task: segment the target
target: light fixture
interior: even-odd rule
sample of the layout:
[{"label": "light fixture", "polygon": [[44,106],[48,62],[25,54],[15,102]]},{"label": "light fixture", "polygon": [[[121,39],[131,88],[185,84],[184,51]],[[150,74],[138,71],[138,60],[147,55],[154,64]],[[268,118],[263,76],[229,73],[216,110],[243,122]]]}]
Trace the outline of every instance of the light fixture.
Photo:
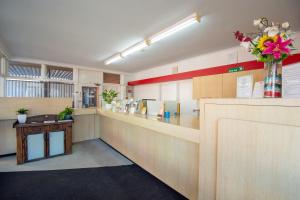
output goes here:
[{"label": "light fixture", "polygon": [[170,27],[150,37],[149,40],[150,44],[152,44],[165,38],[185,28],[189,27],[189,26],[198,22],[198,23],[200,22],[200,18],[198,14],[196,12],[188,17],[182,20]]},{"label": "light fixture", "polygon": [[143,42],[140,42],[136,44],[131,47],[130,47],[122,52],[121,55],[123,57],[125,57],[133,53],[143,49],[148,46],[147,42],[145,41],[141,41]]},{"label": "light fixture", "polygon": [[121,55],[119,53],[109,58],[105,61],[105,65],[108,65],[121,59],[122,59]]},{"label": "light fixture", "polygon": [[128,48],[122,52],[115,55],[109,58],[105,61],[105,65],[108,65],[121,59],[124,58],[133,53],[143,49],[150,45],[167,37],[196,23],[200,23],[200,16],[196,13],[194,13],[170,27],[152,36],[147,39],[136,44]]}]

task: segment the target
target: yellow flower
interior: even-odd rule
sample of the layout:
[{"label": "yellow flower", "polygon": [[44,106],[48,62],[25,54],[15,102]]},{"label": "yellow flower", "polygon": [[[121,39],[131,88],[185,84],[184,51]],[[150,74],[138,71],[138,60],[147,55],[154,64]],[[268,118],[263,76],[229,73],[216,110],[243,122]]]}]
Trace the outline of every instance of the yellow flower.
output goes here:
[{"label": "yellow flower", "polygon": [[260,38],[258,43],[257,48],[258,48],[262,51],[266,49],[268,47],[264,45],[266,44],[265,43],[269,41],[271,42],[275,42],[277,37],[278,36],[272,37],[271,37],[265,34],[266,35],[262,35],[264,36]]}]

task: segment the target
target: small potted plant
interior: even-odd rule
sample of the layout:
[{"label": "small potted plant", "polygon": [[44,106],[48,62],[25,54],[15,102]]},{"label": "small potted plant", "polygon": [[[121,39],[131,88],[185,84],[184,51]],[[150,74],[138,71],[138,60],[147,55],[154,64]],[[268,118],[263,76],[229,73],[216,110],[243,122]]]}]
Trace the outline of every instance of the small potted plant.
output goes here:
[{"label": "small potted plant", "polygon": [[115,91],[111,89],[109,90],[105,89],[102,94],[103,98],[104,101],[106,102],[105,107],[106,110],[111,110],[112,106],[112,102],[118,95],[119,94]]},{"label": "small potted plant", "polygon": [[72,115],[74,111],[74,109],[70,107],[67,107],[63,110],[65,111],[60,112],[58,116],[59,118],[59,120],[68,120],[72,119]]},{"label": "small potted plant", "polygon": [[17,116],[18,121],[20,124],[25,123],[27,119],[27,115],[28,109],[22,108],[21,108],[17,110],[18,115]]}]

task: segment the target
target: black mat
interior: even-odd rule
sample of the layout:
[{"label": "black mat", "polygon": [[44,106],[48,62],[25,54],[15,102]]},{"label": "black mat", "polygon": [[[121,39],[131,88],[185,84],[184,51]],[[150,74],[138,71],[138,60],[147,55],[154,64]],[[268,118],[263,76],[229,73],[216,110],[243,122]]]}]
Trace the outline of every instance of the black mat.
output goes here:
[{"label": "black mat", "polygon": [[161,200],[185,199],[184,197],[136,165],[128,165],[125,166],[78,169],[43,171],[15,172],[0,172],[0,200],[12,200],[16,199],[21,200],[101,200]]}]

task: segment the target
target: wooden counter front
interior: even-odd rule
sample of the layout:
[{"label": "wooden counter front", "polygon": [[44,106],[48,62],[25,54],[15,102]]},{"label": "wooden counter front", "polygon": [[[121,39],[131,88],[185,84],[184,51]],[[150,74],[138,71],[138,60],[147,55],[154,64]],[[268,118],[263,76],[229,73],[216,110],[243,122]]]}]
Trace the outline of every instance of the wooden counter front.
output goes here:
[{"label": "wooden counter front", "polygon": [[99,110],[98,112],[100,116],[100,135],[101,139],[116,149],[134,162],[189,199],[197,199],[198,193],[199,161],[199,144],[200,130],[175,125],[131,115],[120,113],[107,112]]},{"label": "wooden counter front", "polygon": [[200,99],[201,121],[201,129],[199,159],[199,171],[200,175],[199,184],[199,200],[253,200],[289,200],[300,199],[300,184],[299,180],[300,168],[300,99]]}]

